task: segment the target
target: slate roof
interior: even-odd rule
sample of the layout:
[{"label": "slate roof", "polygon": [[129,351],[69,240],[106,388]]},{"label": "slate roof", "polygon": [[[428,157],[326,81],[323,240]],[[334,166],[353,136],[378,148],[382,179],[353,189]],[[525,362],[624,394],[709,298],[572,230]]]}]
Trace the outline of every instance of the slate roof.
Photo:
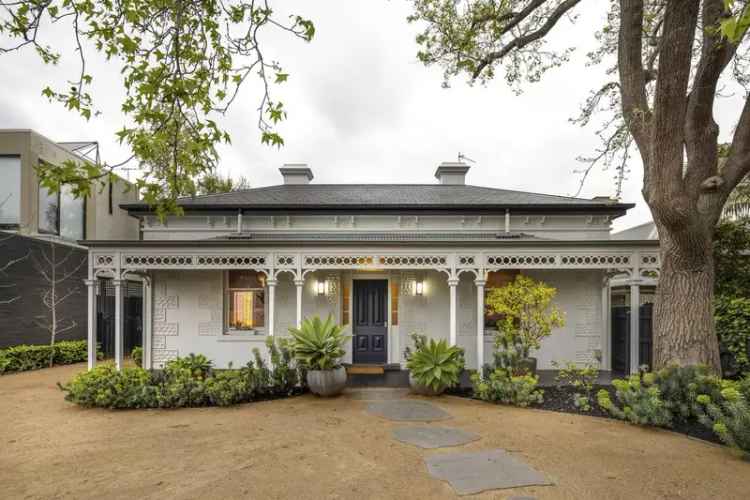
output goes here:
[{"label": "slate roof", "polygon": [[[461,208],[486,209],[511,208],[564,209],[605,209],[609,211],[623,211],[634,206],[608,200],[576,198],[466,185],[404,184],[291,184],[257,188],[220,194],[181,198],[178,204],[188,210],[267,209],[302,209],[306,210],[323,209],[333,210],[342,209],[434,209],[441,210]],[[121,205],[126,209],[133,211],[149,211],[149,206],[143,202]]]}]

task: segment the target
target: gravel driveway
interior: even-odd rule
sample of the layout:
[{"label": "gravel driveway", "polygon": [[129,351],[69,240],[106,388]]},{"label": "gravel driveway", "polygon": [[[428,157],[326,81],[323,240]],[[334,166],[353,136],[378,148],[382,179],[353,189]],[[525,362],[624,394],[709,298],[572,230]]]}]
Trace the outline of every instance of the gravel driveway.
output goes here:
[{"label": "gravel driveway", "polygon": [[[344,397],[326,401],[310,396],[224,408],[116,411],[81,409],[65,401],[55,382],[66,381],[85,366],[75,365],[0,377],[0,482],[3,498],[311,498],[369,499],[374,498],[456,498],[449,484],[428,476],[423,457],[438,453],[455,452],[458,448],[425,450],[396,441],[392,436],[394,426],[404,425],[365,413],[367,401]],[[470,498],[496,498],[520,497],[580,499],[746,499],[750,486],[750,465],[720,447],[661,430],[639,428],[612,420],[498,406],[452,397],[431,400],[453,417],[440,423],[478,434],[481,438],[459,448],[468,451],[503,448],[551,479],[554,485],[487,492]]]}]

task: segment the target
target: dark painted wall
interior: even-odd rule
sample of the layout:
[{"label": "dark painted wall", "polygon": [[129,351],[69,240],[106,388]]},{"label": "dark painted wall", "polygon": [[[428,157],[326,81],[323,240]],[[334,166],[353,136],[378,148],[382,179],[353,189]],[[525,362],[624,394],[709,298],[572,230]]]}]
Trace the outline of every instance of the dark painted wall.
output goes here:
[{"label": "dark painted wall", "polygon": [[40,271],[41,268],[50,275],[53,260],[58,263],[57,277],[73,273],[68,279],[57,284],[57,298],[69,293],[69,297],[57,306],[58,331],[75,323],[74,327],[57,336],[57,340],[70,340],[85,339],[87,335],[87,291],[83,281],[87,276],[87,250],[0,231],[0,270],[11,260],[23,258],[0,273],[0,339],[0,348],[20,344],[46,344],[50,342],[50,333],[36,323],[51,324],[51,313],[42,303],[42,294],[51,287]]}]

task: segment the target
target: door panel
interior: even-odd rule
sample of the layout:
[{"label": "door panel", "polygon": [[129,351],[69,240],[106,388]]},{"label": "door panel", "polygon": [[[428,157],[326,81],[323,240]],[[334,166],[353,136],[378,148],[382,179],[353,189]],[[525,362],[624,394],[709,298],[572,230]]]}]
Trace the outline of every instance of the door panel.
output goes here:
[{"label": "door panel", "polygon": [[353,320],[354,330],[354,348],[353,359],[354,363],[368,363],[385,364],[387,360],[387,280],[354,280],[353,286],[354,316]]}]

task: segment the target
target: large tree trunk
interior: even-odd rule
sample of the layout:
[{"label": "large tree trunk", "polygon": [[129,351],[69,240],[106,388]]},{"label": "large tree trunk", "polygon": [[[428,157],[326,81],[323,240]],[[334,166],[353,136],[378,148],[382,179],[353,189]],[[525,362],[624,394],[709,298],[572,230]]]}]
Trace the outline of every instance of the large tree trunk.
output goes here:
[{"label": "large tree trunk", "polygon": [[720,359],[713,315],[714,281],[714,269],[712,247],[712,232],[694,227],[675,230],[659,225],[659,233],[661,253],[661,270],[654,313],[654,370],[673,364],[681,365],[704,364],[720,374]]}]

